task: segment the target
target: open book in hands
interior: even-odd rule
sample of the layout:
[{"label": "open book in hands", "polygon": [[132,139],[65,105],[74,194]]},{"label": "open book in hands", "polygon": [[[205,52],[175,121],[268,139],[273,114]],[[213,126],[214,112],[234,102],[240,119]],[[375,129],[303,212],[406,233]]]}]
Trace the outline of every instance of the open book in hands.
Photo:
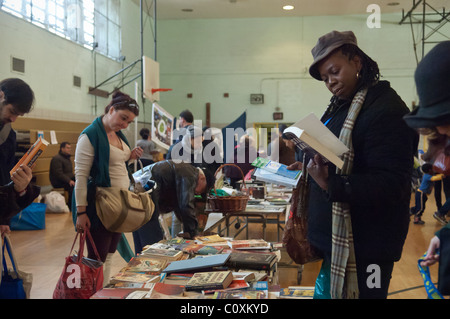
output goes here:
[{"label": "open book in hands", "polygon": [[298,148],[312,157],[316,154],[320,154],[324,163],[331,162],[339,168],[343,167],[343,160],[339,157],[348,151],[349,151],[348,147],[339,140],[315,115],[314,113],[310,113],[310,114],[283,131],[283,136],[293,141]]}]

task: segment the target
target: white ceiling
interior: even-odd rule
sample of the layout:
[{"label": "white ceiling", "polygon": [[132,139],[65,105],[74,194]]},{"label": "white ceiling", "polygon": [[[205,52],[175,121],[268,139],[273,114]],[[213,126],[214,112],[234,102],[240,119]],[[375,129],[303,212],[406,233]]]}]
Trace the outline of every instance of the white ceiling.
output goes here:
[{"label": "white ceiling", "polygon": [[[381,9],[381,13],[401,12],[403,8],[407,13],[413,6],[413,0],[156,0],[156,11],[157,19],[200,19],[233,18],[276,17],[312,16],[331,15],[367,14],[367,7],[371,4],[375,4],[379,5]],[[449,0],[426,0],[427,4],[441,11],[445,6],[449,7]],[[143,0],[144,11],[153,12],[154,9],[153,0]],[[287,11],[283,10],[282,6],[287,4],[293,5],[295,10]],[[387,4],[393,2],[400,3],[394,7]],[[421,12],[422,8],[421,3],[415,12]],[[141,0],[132,0],[139,6]],[[182,9],[188,9],[192,12],[186,12]],[[415,0],[416,3],[420,0]]]}]

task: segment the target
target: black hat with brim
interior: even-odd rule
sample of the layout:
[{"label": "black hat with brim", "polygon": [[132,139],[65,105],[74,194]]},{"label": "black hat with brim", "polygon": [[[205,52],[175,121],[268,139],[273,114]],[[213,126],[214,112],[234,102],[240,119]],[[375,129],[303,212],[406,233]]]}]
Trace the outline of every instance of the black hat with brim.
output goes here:
[{"label": "black hat with brim", "polygon": [[403,118],[409,126],[413,128],[429,128],[446,125],[450,125],[450,41],[444,41],[435,46],[420,62],[415,72],[415,79],[419,101],[419,106],[410,113]]}]

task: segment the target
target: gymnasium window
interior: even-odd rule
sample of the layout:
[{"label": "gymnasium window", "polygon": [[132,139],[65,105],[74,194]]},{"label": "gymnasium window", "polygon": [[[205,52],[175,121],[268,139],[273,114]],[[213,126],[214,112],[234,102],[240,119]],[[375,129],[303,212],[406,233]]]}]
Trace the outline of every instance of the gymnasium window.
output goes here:
[{"label": "gymnasium window", "polygon": [[80,44],[88,49],[92,49],[96,46],[96,51],[114,59],[118,59],[121,55],[121,38],[120,15],[120,0],[0,0],[0,6],[2,10],[32,23],[57,35]]}]

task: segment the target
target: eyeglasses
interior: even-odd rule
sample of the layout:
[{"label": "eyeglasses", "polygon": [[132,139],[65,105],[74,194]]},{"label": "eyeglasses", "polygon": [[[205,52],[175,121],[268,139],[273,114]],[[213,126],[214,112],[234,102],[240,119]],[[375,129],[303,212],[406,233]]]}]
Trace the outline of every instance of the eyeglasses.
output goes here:
[{"label": "eyeglasses", "polygon": [[117,107],[122,108],[127,108],[131,110],[139,110],[139,105],[133,102],[130,103],[130,100],[124,100],[126,101],[121,101],[114,104],[111,106],[114,107],[116,109]]}]

